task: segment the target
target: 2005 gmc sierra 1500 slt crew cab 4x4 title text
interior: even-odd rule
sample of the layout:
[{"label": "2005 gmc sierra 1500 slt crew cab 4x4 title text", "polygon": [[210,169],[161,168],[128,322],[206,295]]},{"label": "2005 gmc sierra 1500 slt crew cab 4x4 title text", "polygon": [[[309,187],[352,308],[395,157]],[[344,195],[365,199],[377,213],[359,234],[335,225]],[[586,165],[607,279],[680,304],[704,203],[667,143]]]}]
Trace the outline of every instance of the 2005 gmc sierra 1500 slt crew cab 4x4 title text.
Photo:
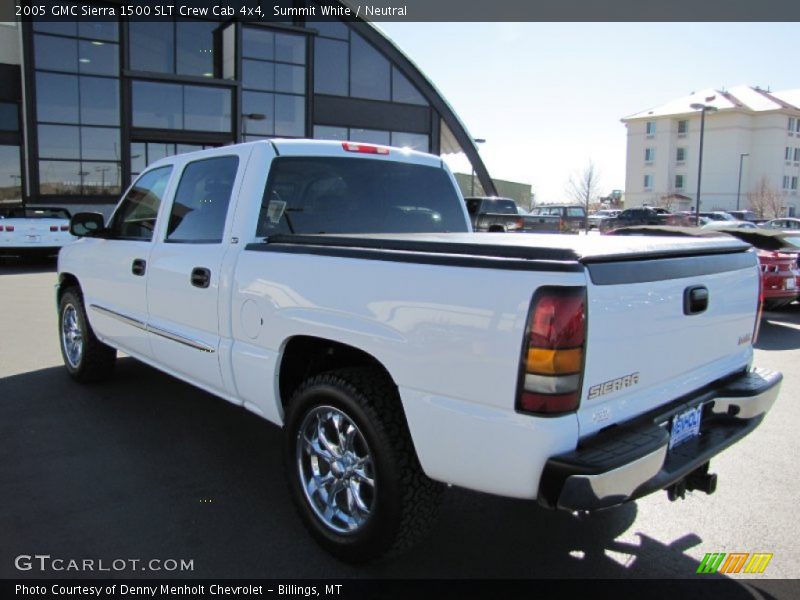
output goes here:
[{"label": "2005 gmc sierra 1500 slt crew cab 4x4 title text", "polygon": [[455,179],[439,157],[406,150],[347,142],[273,139],[169,157],[150,165],[127,191],[107,224],[99,214],[81,213],[71,219],[71,232],[82,238],[60,250],[58,270],[59,332],[65,367],[76,381],[91,382],[111,374],[118,350],[245,408],[285,429],[284,459],[291,493],[306,527],[322,546],[345,561],[365,561],[411,547],[431,525],[445,484],[538,502],[547,507],[572,511],[607,508],[665,488],[674,499],[689,489],[713,492],[717,477],[707,471],[711,458],[756,428],[777,397],[782,375],[752,367],[759,300],[759,273],[756,252],[735,238],[610,237],[473,233]]}]

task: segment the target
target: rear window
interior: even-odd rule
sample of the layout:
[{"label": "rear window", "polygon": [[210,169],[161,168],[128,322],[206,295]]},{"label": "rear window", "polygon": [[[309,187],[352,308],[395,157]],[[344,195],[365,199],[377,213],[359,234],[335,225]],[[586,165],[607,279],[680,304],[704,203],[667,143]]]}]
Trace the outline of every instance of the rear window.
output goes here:
[{"label": "rear window", "polygon": [[517,213],[517,206],[512,200],[498,199],[488,199],[484,201],[482,209],[484,213],[516,215]]},{"label": "rear window", "polygon": [[274,159],[263,198],[256,234],[261,237],[282,233],[316,234],[468,232],[468,227],[457,192],[445,170],[427,166],[380,160],[338,157],[282,157]]},{"label": "rear window", "polygon": [[61,208],[41,207],[27,207],[25,208],[16,208],[8,209],[0,214],[0,218],[4,218],[53,219],[58,219],[69,220],[71,216],[68,210]]}]

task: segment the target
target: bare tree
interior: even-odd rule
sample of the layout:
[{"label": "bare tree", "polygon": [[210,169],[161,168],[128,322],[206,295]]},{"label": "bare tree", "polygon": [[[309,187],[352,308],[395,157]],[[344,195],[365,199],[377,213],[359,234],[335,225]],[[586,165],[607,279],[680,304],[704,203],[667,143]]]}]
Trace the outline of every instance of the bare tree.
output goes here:
[{"label": "bare tree", "polygon": [[777,218],[783,215],[784,209],[784,199],[782,194],[768,182],[767,177],[762,177],[759,181],[756,191],[748,193],[748,198],[751,209],[755,212],[758,218],[765,219],[770,219]]},{"label": "bare tree", "polygon": [[[591,201],[599,195],[599,172],[591,159],[590,159],[584,168],[580,171],[573,174],[570,178],[567,185],[566,190],[567,195],[573,200],[585,206],[587,216],[588,215]],[[585,219],[584,226],[588,233],[588,219]]]}]

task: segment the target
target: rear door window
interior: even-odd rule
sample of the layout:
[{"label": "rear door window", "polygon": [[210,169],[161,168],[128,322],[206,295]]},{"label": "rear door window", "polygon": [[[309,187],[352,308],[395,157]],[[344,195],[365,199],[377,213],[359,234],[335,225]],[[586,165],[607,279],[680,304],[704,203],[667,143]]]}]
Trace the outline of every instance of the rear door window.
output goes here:
[{"label": "rear door window", "polygon": [[228,209],[239,160],[237,156],[224,156],[195,161],[187,164],[183,171],[175,196],[170,215],[166,241],[174,243],[221,243]]}]

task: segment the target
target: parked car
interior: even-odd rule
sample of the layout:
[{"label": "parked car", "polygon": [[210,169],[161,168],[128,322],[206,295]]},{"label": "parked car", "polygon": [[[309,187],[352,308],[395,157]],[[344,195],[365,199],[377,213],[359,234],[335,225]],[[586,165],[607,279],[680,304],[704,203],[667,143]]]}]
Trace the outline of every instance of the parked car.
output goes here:
[{"label": "parked car", "polygon": [[762,289],[763,307],[768,310],[773,310],[789,305],[800,297],[800,268],[798,264],[798,256],[800,252],[800,235],[792,234],[779,230],[768,230],[757,227],[747,228],[728,229],[727,233],[748,242],[757,249],[762,277]]},{"label": "parked car", "polygon": [[621,209],[601,209],[588,216],[589,229],[597,229],[601,230],[604,229],[604,222],[610,219],[617,217],[622,211]]},{"label": "parked car", "polygon": [[481,232],[499,232],[536,233],[559,232],[561,228],[561,222],[559,218],[533,216],[526,213],[520,214],[520,210],[516,203],[511,199],[499,197],[466,197],[465,202],[474,231]]},{"label": "parked car", "polygon": [[681,215],[671,213],[665,209],[656,207],[643,206],[625,209],[616,217],[605,221],[604,224],[606,231],[624,227],[653,225],[651,226],[672,225],[678,226],[687,224],[685,218]]},{"label": "parked car", "polygon": [[752,367],[759,281],[757,260],[749,245],[730,237],[697,239],[522,235],[495,236],[473,233],[454,178],[438,156],[359,143],[275,139],[172,156],[150,164],[125,193],[108,222],[93,212],[74,215],[70,229],[83,237],[60,251],[57,276],[58,338],[67,374],[80,383],[110,377],[119,350],[284,427],[283,465],[292,498],[307,529],[322,546],[344,560],[364,561],[409,548],[432,525],[445,484],[532,501],[553,509],[580,511],[610,507],[665,488],[673,500],[692,490],[713,493],[717,481],[708,461],[758,427],[778,395],[782,374]]},{"label": "parked car", "polygon": [[76,239],[69,232],[70,212],[63,208],[38,206],[0,208],[0,255],[13,256],[55,256],[62,246]]},{"label": "parked car", "polygon": [[711,220],[702,226],[703,229],[712,230],[721,230],[733,228],[736,229],[756,229],[757,225],[754,223],[749,221],[735,220]]},{"label": "parked car", "polygon": [[761,273],[761,293],[762,307],[769,310],[780,308],[797,300],[800,293],[800,267],[798,267],[798,255],[800,251],[800,235],[788,235],[781,231],[763,229],[753,225],[742,227],[735,226],[738,221],[711,221],[708,225],[696,230],[658,227],[645,227],[620,229],[613,233],[621,235],[705,236],[727,234],[750,244],[756,249]]},{"label": "parked car", "polygon": [[733,221],[738,220],[727,212],[723,211],[715,211],[705,212],[701,211],[700,216],[706,217],[714,221]]},{"label": "parked car", "polygon": [[744,221],[748,221],[754,223],[759,223],[765,221],[765,219],[760,219],[753,211],[747,210],[734,210],[726,212],[733,217],[738,220]]},{"label": "parked car", "polygon": [[794,230],[800,230],[800,219],[787,217],[785,218],[772,219],[761,224],[761,227],[769,229]]},{"label": "parked car", "polygon": [[529,214],[539,217],[559,217],[562,231],[574,233],[584,229],[586,225],[587,214],[584,206],[576,204],[551,204],[547,205],[540,205],[533,208]]}]

